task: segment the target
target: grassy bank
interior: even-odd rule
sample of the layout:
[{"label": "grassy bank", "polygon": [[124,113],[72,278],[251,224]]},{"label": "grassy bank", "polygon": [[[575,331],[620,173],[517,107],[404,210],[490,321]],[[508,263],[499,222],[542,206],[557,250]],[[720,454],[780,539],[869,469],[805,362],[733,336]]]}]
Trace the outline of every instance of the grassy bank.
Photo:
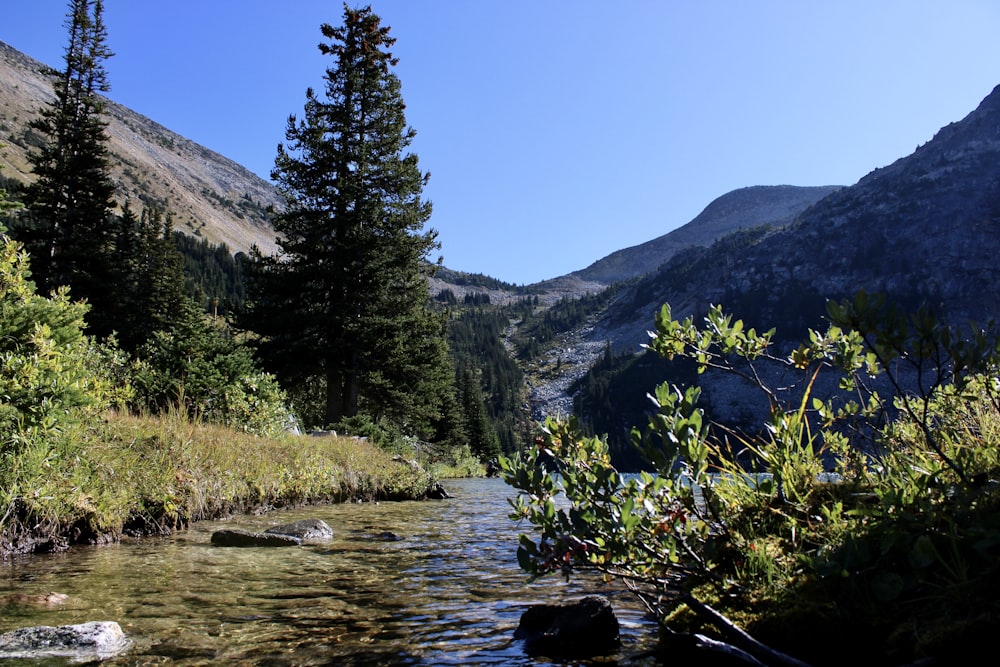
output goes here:
[{"label": "grassy bank", "polygon": [[181,416],[137,417],[110,413],[61,435],[62,445],[37,451],[25,462],[14,487],[0,491],[0,551],[4,554],[58,549],[76,543],[115,542],[122,534],[164,534],[194,521],[297,504],[385,499],[389,500],[422,498],[434,481],[432,473],[393,459],[393,455],[363,440],[341,437],[288,436],[266,439],[210,424],[193,423]]}]

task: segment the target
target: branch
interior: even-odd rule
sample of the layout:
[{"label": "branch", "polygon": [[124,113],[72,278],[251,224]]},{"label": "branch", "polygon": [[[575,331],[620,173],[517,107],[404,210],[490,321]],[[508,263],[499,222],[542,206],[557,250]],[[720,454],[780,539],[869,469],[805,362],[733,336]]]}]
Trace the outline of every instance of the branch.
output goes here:
[{"label": "branch", "polygon": [[779,665],[789,667],[809,667],[809,665],[774,649],[760,642],[733,623],[722,614],[688,594],[683,596],[682,601],[696,613],[709,619],[719,630],[722,635],[736,647],[744,650],[756,658],[765,660],[767,664]]}]

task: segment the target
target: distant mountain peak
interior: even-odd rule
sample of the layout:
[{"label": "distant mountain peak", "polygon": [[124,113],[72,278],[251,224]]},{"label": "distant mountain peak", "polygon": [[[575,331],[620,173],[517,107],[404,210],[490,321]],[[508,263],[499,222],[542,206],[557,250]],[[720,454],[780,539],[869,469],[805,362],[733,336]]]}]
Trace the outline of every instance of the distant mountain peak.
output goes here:
[{"label": "distant mountain peak", "polygon": [[672,231],[645,243],[617,251],[581,270],[570,274],[582,280],[606,284],[640,276],[654,271],[681,250],[694,246],[709,246],[721,237],[738,230],[766,225],[781,227],[790,223],[807,208],[824,197],[840,188],[836,186],[803,187],[786,185],[764,186],[757,185],[738,189],[716,198],[694,219]]}]

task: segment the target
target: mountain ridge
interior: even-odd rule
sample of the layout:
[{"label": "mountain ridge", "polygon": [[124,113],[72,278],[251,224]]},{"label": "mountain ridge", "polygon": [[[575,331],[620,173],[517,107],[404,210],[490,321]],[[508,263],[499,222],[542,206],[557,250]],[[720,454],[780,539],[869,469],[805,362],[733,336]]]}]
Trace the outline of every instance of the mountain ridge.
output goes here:
[{"label": "mountain ridge", "polygon": [[[1000,266],[996,259],[1000,254],[1000,89],[998,85],[970,114],[938,130],[929,141],[885,167],[874,169],[853,185],[834,191],[803,211],[792,224],[776,229],[760,228],[736,232],[707,247],[689,247],[655,271],[626,286],[602,312],[593,314],[585,329],[563,334],[593,348],[600,341],[610,342],[618,352],[638,353],[660,305],[670,303],[673,318],[700,317],[712,303],[758,330],[777,328],[777,345],[800,342],[810,328],[823,328],[827,300],[851,299],[859,290],[879,294],[910,312],[929,306],[941,321],[961,327],[972,321],[981,327],[1000,319]],[[755,414],[744,402],[745,389],[706,374],[698,380],[718,414]],[[553,405],[568,398],[558,395]]]},{"label": "mountain ridge", "polygon": [[[107,108],[109,149],[113,166],[112,173],[118,187],[117,200],[120,205],[154,205],[172,214],[175,228],[218,244],[224,243],[234,252],[246,252],[255,244],[268,254],[277,250],[274,231],[267,218],[268,209],[282,206],[283,202],[275,186],[237,163],[174,132],[149,118],[105,97]],[[0,41],[0,138],[6,146],[0,152],[3,176],[25,183],[32,180],[27,153],[40,139],[28,126],[29,120],[38,116],[41,107],[53,99],[52,68]]]},{"label": "mountain ridge", "polygon": [[608,284],[640,276],[655,270],[678,252],[691,246],[709,246],[719,238],[742,227],[752,227],[764,224],[780,227],[791,223],[804,209],[843,186],[825,186],[757,185],[737,189],[717,197],[705,207],[701,213],[689,222],[663,235],[641,244],[616,251],[585,268],[571,273],[583,280]]}]

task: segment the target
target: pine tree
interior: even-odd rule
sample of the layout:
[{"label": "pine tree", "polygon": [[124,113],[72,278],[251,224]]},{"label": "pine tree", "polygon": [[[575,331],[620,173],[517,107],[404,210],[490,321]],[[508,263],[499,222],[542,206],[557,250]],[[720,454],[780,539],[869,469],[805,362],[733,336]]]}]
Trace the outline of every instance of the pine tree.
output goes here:
[{"label": "pine tree", "polygon": [[420,197],[428,176],[419,170],[416,156],[407,150],[416,132],[406,124],[399,80],[392,70],[397,61],[388,50],[396,41],[370,8],[350,9],[345,4],[343,27],[322,26],[321,52],[335,61],[325,72],[325,96],[308,89],[302,119],[288,118],[285,144],[279,146],[272,177],[284,195],[287,208],[274,219],[282,253],[266,258],[256,251],[248,279],[250,290],[249,324],[263,337],[262,354],[282,381],[293,384],[309,383],[313,389],[293,388],[296,395],[316,394],[321,389],[324,403],[317,412],[327,425],[358,414],[391,418],[419,432],[440,419],[445,405],[454,403],[454,376],[444,340],[445,318],[431,312],[427,276],[435,267],[426,261],[428,253],[439,247],[434,230],[422,230],[431,213],[431,204]]},{"label": "pine tree", "polygon": [[65,55],[65,68],[54,83],[55,98],[30,125],[48,140],[30,156],[36,180],[30,187],[26,199],[30,214],[15,232],[31,253],[34,280],[43,294],[59,286],[70,286],[74,298],[88,300],[93,308],[88,322],[95,333],[106,333],[111,324],[103,322],[108,285],[114,281],[109,273],[114,265],[111,227],[109,221],[114,204],[115,185],[110,177],[104,102],[100,95],[110,89],[103,62],[113,55],[107,47],[102,0],[71,0],[66,22],[69,40]]},{"label": "pine tree", "polygon": [[182,317],[187,306],[184,290],[183,258],[175,242],[171,218],[160,210],[147,208],[138,216],[127,205],[121,216],[116,217],[114,244],[117,260],[115,282],[107,286],[109,307],[107,315],[118,335],[118,341],[125,350],[132,351],[151,338],[154,332],[167,330]]},{"label": "pine tree", "polygon": [[495,428],[489,419],[481,386],[481,374],[468,363],[464,363],[456,370],[458,391],[466,424],[471,450],[483,463],[499,456],[502,452],[499,438]]}]

